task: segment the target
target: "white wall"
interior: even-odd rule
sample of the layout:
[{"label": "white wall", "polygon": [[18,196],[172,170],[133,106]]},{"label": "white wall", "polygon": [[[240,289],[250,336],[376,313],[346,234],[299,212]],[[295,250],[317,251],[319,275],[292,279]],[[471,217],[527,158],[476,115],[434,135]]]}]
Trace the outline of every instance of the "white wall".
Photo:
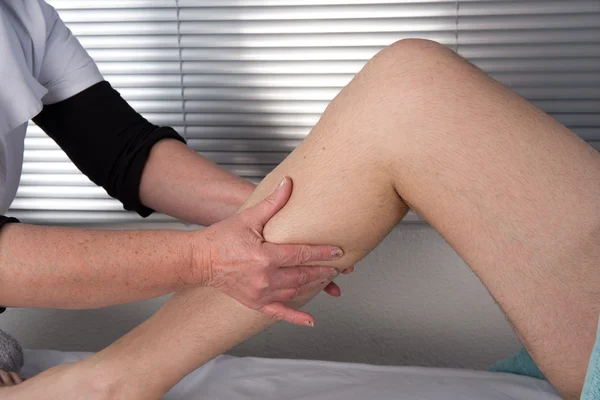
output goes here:
[{"label": "white wall", "polygon": [[[383,243],[359,265],[355,274],[339,279],[345,296],[336,300],[322,294],[307,307],[318,318],[315,329],[295,327],[281,324],[239,346],[232,353],[238,355],[321,359],[386,364],[483,368],[517,350],[519,345],[504,317],[479,281],[462,261],[433,229],[425,225],[404,224],[395,229]],[[68,350],[97,350],[108,344],[151,315],[163,300],[155,300],[99,310],[83,311],[28,310],[11,310],[0,316],[0,328],[14,334],[26,347]]]}]

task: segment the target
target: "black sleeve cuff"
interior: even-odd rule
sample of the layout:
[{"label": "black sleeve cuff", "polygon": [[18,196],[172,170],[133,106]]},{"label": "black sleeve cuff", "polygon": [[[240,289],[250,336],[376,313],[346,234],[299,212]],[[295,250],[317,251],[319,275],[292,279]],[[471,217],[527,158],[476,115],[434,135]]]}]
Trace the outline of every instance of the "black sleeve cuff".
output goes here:
[{"label": "black sleeve cuff", "polygon": [[124,174],[122,183],[114,187],[112,193],[109,192],[112,196],[121,200],[125,209],[134,211],[144,218],[155,212],[142,204],[139,197],[139,190],[144,169],[152,148],[155,144],[164,139],[172,139],[179,140],[185,144],[185,141],[175,130],[169,127],[156,127],[145,134],[140,135],[130,150],[133,154],[127,159],[126,173]]},{"label": "black sleeve cuff", "polygon": [[66,153],[76,166],[96,184],[103,187],[109,195],[121,201],[125,209],[135,211],[144,218],[154,211],[142,204],[139,198],[139,188],[142,174],[152,146],[162,139],[174,139],[185,143],[184,139],[172,128],[156,126],[150,123],[134,110],[107,81],[103,81],[62,102],[45,106],[40,114],[33,119]]},{"label": "black sleeve cuff", "polygon": [[[0,230],[5,224],[10,223],[18,223],[21,222],[17,219],[12,217],[0,216]],[[6,308],[4,307],[0,307],[0,314],[1,314],[6,311]]]},{"label": "black sleeve cuff", "polygon": [[12,217],[0,216],[0,230],[5,224],[10,223],[19,223],[20,221],[16,218]]}]

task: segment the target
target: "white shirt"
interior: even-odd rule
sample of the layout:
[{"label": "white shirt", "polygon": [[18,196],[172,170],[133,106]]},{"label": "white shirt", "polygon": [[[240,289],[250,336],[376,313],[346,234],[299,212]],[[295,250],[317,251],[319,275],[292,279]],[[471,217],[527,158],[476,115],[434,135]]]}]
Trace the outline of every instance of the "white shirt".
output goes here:
[{"label": "white shirt", "polygon": [[39,113],[45,104],[52,104],[66,99],[103,80],[102,76],[91,58],[60,19],[56,11],[43,0],[0,0],[0,215],[6,213],[16,194],[22,169],[25,133],[28,121]]}]

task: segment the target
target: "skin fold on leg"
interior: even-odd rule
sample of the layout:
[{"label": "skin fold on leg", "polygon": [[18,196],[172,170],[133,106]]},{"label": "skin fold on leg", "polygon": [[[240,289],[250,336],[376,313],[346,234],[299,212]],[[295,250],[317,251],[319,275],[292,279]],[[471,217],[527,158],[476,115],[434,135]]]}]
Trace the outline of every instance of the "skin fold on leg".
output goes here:
[{"label": "skin fold on leg", "polygon": [[[580,392],[595,333],[600,307],[599,285],[600,235],[600,155],[561,125],[439,44],[421,40],[401,41],[381,51],[331,103],[314,129],[295,151],[262,182],[242,209],[256,204],[276,187],[283,176],[291,176],[295,188],[288,205],[265,226],[264,239],[277,243],[321,243],[341,246],[345,252],[343,259],[330,264],[343,269],[360,260],[382,240],[411,207],[440,232],[485,284],[546,376],[566,399],[575,399]],[[113,390],[114,398],[157,398],[192,370],[275,322],[214,290],[201,288],[176,293],[152,318],[103,351],[81,363],[48,372],[13,388],[32,391],[51,376],[79,376],[82,385],[94,384],[99,392]],[[296,305],[307,301],[311,296],[296,301]],[[122,376],[115,388],[115,376]]]}]

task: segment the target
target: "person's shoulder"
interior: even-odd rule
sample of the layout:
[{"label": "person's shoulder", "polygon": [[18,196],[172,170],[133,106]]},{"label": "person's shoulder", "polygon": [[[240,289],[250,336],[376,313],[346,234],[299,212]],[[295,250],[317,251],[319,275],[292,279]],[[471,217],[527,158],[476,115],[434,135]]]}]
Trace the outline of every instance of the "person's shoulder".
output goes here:
[{"label": "person's shoulder", "polygon": [[42,14],[47,23],[54,23],[58,19],[58,15],[54,7],[44,0],[25,0],[32,3],[31,6],[39,10]]},{"label": "person's shoulder", "polygon": [[42,69],[46,46],[47,30],[46,14],[44,10],[44,2],[36,0],[0,0],[0,103],[3,107],[0,111],[0,134],[8,133],[25,123],[42,109],[42,99],[48,91],[38,80],[39,73]]},{"label": "person's shoulder", "polygon": [[57,20],[58,16],[55,9],[44,0],[0,0],[0,13],[4,14],[4,19],[10,23],[20,36],[26,35],[31,37],[34,41],[41,38],[46,38],[48,33]]},{"label": "person's shoulder", "polygon": [[43,19],[43,23],[44,33],[47,38],[53,27],[59,19],[58,14],[54,7],[53,7],[44,0],[23,0],[29,2],[32,12],[39,13],[40,23]]},{"label": "person's shoulder", "polygon": [[44,0],[0,0],[0,7],[4,10],[2,11],[20,19],[27,20],[40,16],[52,18],[54,8]]}]

